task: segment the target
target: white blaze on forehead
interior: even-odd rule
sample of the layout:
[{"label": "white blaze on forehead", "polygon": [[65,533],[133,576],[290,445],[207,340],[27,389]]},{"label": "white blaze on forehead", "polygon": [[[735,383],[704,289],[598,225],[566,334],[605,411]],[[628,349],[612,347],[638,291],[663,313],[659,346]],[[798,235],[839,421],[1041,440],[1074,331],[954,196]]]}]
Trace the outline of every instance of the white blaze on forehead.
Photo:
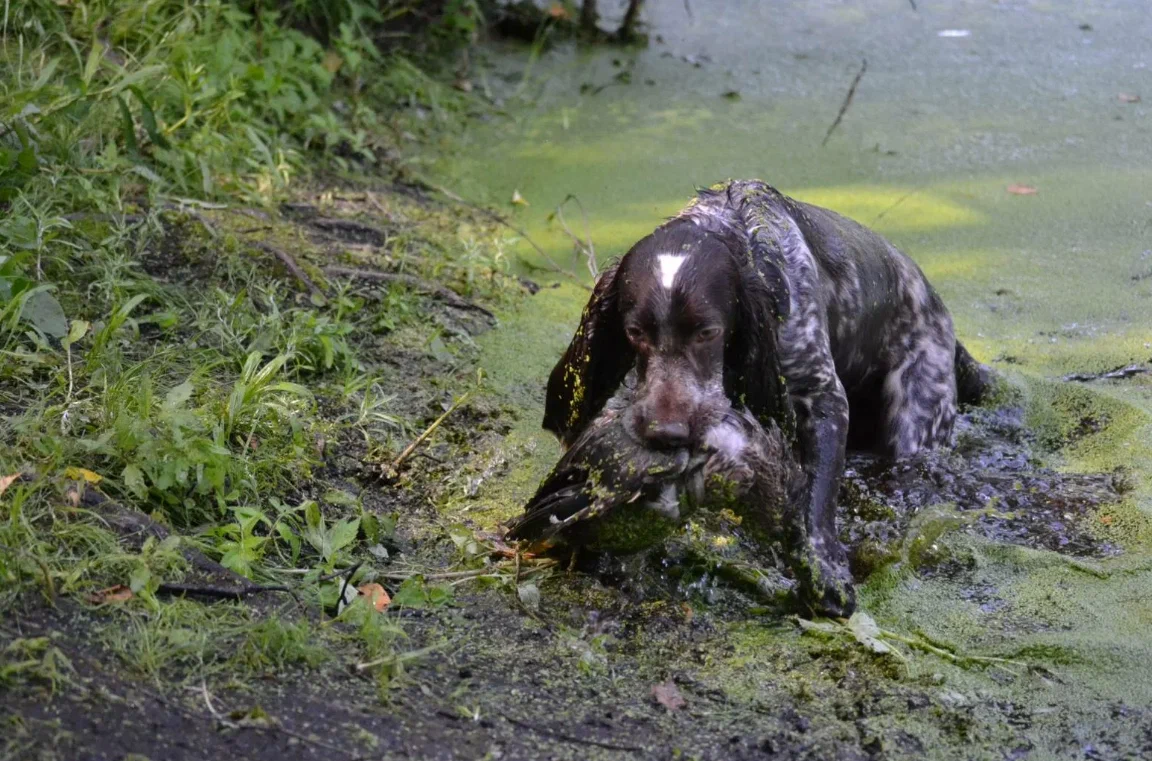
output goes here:
[{"label": "white blaze on forehead", "polygon": [[674,278],[686,259],[688,255],[681,255],[661,254],[657,256],[660,273],[661,283],[666,289],[671,289],[673,284]]}]

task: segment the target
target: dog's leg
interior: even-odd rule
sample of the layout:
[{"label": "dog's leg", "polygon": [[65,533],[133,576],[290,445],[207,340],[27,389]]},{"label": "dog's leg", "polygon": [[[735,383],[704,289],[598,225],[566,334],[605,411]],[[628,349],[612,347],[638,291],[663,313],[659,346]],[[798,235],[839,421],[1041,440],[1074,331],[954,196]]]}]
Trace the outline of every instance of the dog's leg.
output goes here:
[{"label": "dog's leg", "polygon": [[798,502],[792,506],[790,543],[794,570],[803,602],[817,613],[834,617],[847,617],[855,609],[855,598],[845,552],[836,530],[836,499],[845,464],[845,455],[848,426],[848,401],[840,382],[833,373],[830,384],[793,398],[797,416],[797,436],[806,483]]},{"label": "dog's leg", "polygon": [[836,500],[844,468],[849,418],[848,398],[835,371],[822,322],[816,317],[806,328],[796,322],[782,333],[782,365],[787,379],[790,399],[796,414],[796,438],[805,478],[805,487],[791,509],[788,521],[790,552],[802,602],[816,613],[834,617],[848,617],[855,608],[855,597],[844,548],[839,541],[836,526]]},{"label": "dog's leg", "polygon": [[955,360],[956,349],[952,332],[939,325],[928,324],[912,332],[885,379],[883,391],[886,423],[885,440],[892,455],[898,458],[910,457],[925,449],[930,449],[949,441],[955,420],[957,394]]}]

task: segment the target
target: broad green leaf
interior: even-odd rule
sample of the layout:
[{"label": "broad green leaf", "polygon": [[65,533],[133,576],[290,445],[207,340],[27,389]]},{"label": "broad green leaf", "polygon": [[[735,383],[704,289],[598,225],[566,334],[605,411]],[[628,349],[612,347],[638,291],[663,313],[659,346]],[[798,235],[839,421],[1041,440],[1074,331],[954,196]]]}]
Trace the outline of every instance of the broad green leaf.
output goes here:
[{"label": "broad green leaf", "polygon": [[45,87],[52,78],[59,62],[59,58],[49,58],[44,68],[37,79],[30,89],[33,93]]},{"label": "broad green leaf", "polygon": [[82,75],[82,79],[85,89],[90,85],[94,76],[100,65],[105,49],[103,43],[98,39],[93,41]]},{"label": "broad green leaf", "polygon": [[428,600],[422,576],[416,575],[404,580],[392,598],[392,605],[397,607],[422,608],[427,606]]},{"label": "broad green leaf", "polygon": [[165,397],[163,405],[164,409],[173,410],[182,407],[192,396],[194,388],[190,381],[186,381],[169,390]]},{"label": "broad green leaf", "polygon": [[360,500],[357,496],[343,490],[335,489],[331,489],[326,491],[323,497],[323,501],[330,504],[351,507],[359,506]]},{"label": "broad green leaf", "polygon": [[61,343],[66,347],[70,346],[75,343],[86,334],[90,326],[89,322],[82,320],[73,320],[67,336]]},{"label": "broad green leaf", "polygon": [[831,622],[821,621],[814,621],[801,618],[797,618],[797,622],[805,634],[806,632],[820,636],[832,636],[844,633],[844,628],[837,624]]},{"label": "broad green leaf", "polygon": [[330,546],[333,553],[337,552],[352,543],[357,537],[359,533],[360,519],[356,518],[351,520],[345,519],[338,522],[332,527],[330,537]]},{"label": "broad green leaf", "polygon": [[68,333],[69,327],[67,319],[61,306],[54,296],[45,289],[34,291],[25,302],[21,317],[42,333],[57,339],[63,339]]},{"label": "broad green leaf", "polygon": [[316,529],[324,529],[323,519],[319,509],[319,505],[314,501],[307,501],[305,509],[305,520],[308,527]]},{"label": "broad green leaf", "polygon": [[157,76],[163,75],[167,73],[167,67],[163,65],[152,65],[137,70],[121,79],[108,88],[103,92],[120,92],[136,84]]},{"label": "broad green leaf", "polygon": [[861,611],[856,611],[849,620],[847,626],[857,641],[873,652],[883,654],[891,652],[891,647],[880,639],[881,633],[880,629],[873,619],[867,614]]},{"label": "broad green leaf", "polygon": [[454,596],[454,588],[448,584],[439,584],[428,588],[427,587],[426,592],[428,603],[434,606],[445,605],[451,602]]},{"label": "broad green leaf", "polygon": [[166,137],[158,130],[157,121],[153,110],[150,103],[138,86],[131,85],[127,88],[138,98],[141,103],[142,109],[142,121],[145,129],[152,143],[162,148],[171,148],[170,144]]},{"label": "broad green leaf", "polygon": [[139,152],[138,145],[135,134],[135,126],[133,118],[129,108],[124,98],[118,96],[116,100],[118,104],[121,116],[121,131],[126,150],[131,154],[136,154]]},{"label": "broad green leaf", "polygon": [[152,577],[151,571],[145,566],[137,566],[130,575],[129,586],[133,593],[138,593],[146,588]]}]

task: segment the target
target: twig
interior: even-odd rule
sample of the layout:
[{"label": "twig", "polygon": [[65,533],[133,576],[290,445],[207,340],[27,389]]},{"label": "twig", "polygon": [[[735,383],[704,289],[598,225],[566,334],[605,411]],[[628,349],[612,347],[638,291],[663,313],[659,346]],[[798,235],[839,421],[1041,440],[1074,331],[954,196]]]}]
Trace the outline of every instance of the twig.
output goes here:
[{"label": "twig", "polygon": [[874,225],[880,220],[903,203],[907,199],[922,189],[923,185],[914,188],[908,191],[887,207],[880,212],[872,221],[869,225]]},{"label": "twig", "polygon": [[684,0],[684,7],[690,22],[694,22],[694,17],[692,9],[690,4],[690,0]]},{"label": "twig", "polygon": [[430,282],[409,274],[384,272],[373,270],[367,270],[338,266],[328,266],[322,270],[327,277],[340,277],[381,282],[396,282],[429,294],[456,308],[478,312],[493,320],[497,317],[489,310],[464,298],[447,287]]},{"label": "twig", "polygon": [[1114,379],[1123,379],[1152,372],[1152,368],[1147,365],[1137,364],[1134,364],[1099,373],[1074,373],[1063,376],[1063,381],[1074,381],[1087,382],[1099,380]]},{"label": "twig", "polygon": [[596,747],[612,750],[637,753],[644,752],[645,748],[638,746],[618,744],[572,735],[550,728],[538,726],[523,720],[516,718],[504,713],[499,713],[505,720],[514,725],[545,736],[571,743]]},{"label": "twig", "polygon": [[313,293],[323,296],[323,292],[319,287],[315,285],[291,255],[282,250],[264,242],[258,241],[250,243],[256,248],[272,255],[279,259],[289,271]]},{"label": "twig", "polygon": [[212,705],[210,695],[207,688],[206,681],[202,679],[201,688],[202,695],[206,706],[211,716],[218,722],[228,725],[234,729],[237,725],[225,719]]},{"label": "twig", "polygon": [[464,394],[458,399],[423,432],[413,442],[409,444],[393,462],[390,467],[393,473],[398,472],[400,467],[416,448],[431,436],[435,431],[450,415],[471,398],[473,392],[469,391]]},{"label": "twig", "polygon": [[227,587],[211,585],[201,585],[178,583],[161,583],[157,589],[157,593],[198,596],[216,599],[224,599],[241,600],[248,596],[268,592],[283,592],[295,597],[294,593],[289,587],[281,585],[251,585],[240,587]]},{"label": "twig", "polygon": [[55,604],[56,590],[48,566],[37,556],[25,550],[18,548],[14,548],[4,544],[0,544],[0,548],[15,555],[22,555],[33,561],[38,567],[43,576],[49,602],[54,606]]},{"label": "twig", "polygon": [[[404,581],[415,576],[419,576],[426,580],[465,580],[478,577],[495,575],[509,561],[502,561],[492,566],[483,568],[458,571],[453,571],[434,573],[425,573],[418,571],[413,571],[409,573],[381,573],[378,577],[393,581]],[[531,562],[531,570],[538,571],[557,566],[557,561],[550,558],[540,558],[531,561],[521,560],[521,567],[527,562]]]},{"label": "twig", "polygon": [[389,663],[404,663],[410,661],[415,660],[435,651],[443,649],[446,646],[438,644],[430,646],[417,650],[403,653],[393,654],[354,665],[355,672],[361,672],[377,666]]},{"label": "twig", "polygon": [[862,66],[852,82],[835,119],[829,128],[820,146],[824,147],[837,127],[851,104],[857,88],[867,68],[867,60],[862,58]]},{"label": "twig", "polygon": [[206,717],[199,713],[185,708],[180,704],[146,688],[138,688],[142,693],[188,717],[203,720],[212,719],[218,726],[233,730],[248,730],[278,733],[294,739],[307,745],[344,755],[353,760],[361,758],[356,752],[323,742],[313,736],[307,736],[285,728],[272,718],[268,726],[259,726],[248,723],[234,721],[227,718],[214,708],[205,683],[202,679],[201,692],[211,717]]},{"label": "twig", "polygon": [[909,2],[913,11],[918,12],[918,6],[917,8],[916,0],[909,0]]},{"label": "twig", "polygon": [[144,221],[145,217],[143,215],[131,214],[123,214],[119,215],[100,213],[76,212],[62,215],[62,218],[71,222],[85,220],[89,220],[97,222],[107,222],[118,223],[123,225],[130,224],[135,224]]},{"label": "twig", "polygon": [[338,570],[321,576],[316,579],[317,582],[322,582],[331,580],[336,578],[343,577],[351,578],[359,569],[363,565],[363,561],[358,563],[347,569]]},{"label": "twig", "polygon": [[935,655],[958,665],[975,664],[986,665],[1003,670],[1015,676],[1019,676],[1019,673],[1007,667],[1009,665],[1027,668],[1028,664],[1014,660],[989,656],[961,655],[930,643],[924,640],[910,637],[887,630],[881,629],[880,634],[883,638],[901,642],[914,649],[918,649]]},{"label": "twig", "polygon": [[189,208],[182,207],[181,211],[189,216],[199,222],[213,240],[219,239],[220,235],[214,224],[210,221],[202,214]]},{"label": "twig", "polygon": [[585,283],[574,273],[562,267],[538,244],[523,230],[510,222],[505,217],[467,200],[448,189],[438,185],[423,180],[419,181],[430,189],[440,193],[456,203],[466,206],[506,227],[521,237],[551,266],[552,270],[569,278],[586,290],[591,291],[592,287]]},{"label": "twig", "polygon": [[[599,278],[599,271],[595,251],[590,233],[588,219],[586,212],[578,197],[570,193],[556,208],[555,213],[565,231],[573,241],[579,251],[584,254],[588,268],[594,281]],[[568,201],[575,201],[582,213],[585,235],[585,240],[581,241],[570,229],[565,220],[562,209]]]}]

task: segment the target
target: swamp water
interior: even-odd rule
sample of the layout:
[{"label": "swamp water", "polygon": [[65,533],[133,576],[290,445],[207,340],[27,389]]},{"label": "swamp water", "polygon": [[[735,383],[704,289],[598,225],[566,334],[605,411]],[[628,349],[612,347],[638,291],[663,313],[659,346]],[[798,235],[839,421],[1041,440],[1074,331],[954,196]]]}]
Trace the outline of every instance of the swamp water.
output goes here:
[{"label": "swamp water", "polygon": [[[871,755],[1012,758],[1137,758],[1152,753],[1152,386],[1149,375],[1090,383],[1064,382],[1065,373],[1103,371],[1152,357],[1152,35],[1152,17],[1142,2],[956,2],[937,7],[896,2],[694,2],[689,17],[681,3],[651,3],[653,43],[645,50],[557,48],[530,62],[523,49],[495,49],[484,77],[496,97],[532,96],[473,132],[441,180],[468,197],[505,205],[516,191],[529,203],[510,212],[555,261],[585,276],[586,270],[552,212],[571,194],[580,199],[600,261],[620,254],[691,197],[693,187],[732,177],[761,177],[791,196],[835,209],[875,228],[916,259],[949,306],[964,344],[1006,379],[1009,393],[997,404],[965,415],[954,449],[898,466],[854,456],[841,496],[843,536],[852,544],[862,607],[886,630],[912,635],[958,657],[913,652],[898,666],[876,668],[830,645],[811,656],[838,666],[789,665],[802,648],[796,628],[742,606],[708,606],[707,578],[691,589],[651,586],[638,599],[685,598],[714,623],[701,656],[699,644],[661,652],[741,710],[780,705],[779,694],[810,710],[812,747],[837,748],[836,730],[855,721],[856,743]],[[570,337],[588,292],[555,273],[521,241],[516,248],[522,272],[545,287],[480,341],[491,388],[519,417],[509,437],[481,457],[509,464],[447,510],[489,528],[516,514],[558,456],[557,445],[539,426],[546,375]],[[560,575],[543,586],[543,598],[592,609],[606,594],[592,581]],[[615,658],[620,671],[645,658],[643,625]],[[868,66],[841,124],[820,146],[864,58]],[[1011,659],[1022,668],[963,667],[967,654]],[[911,685],[927,694],[892,708],[883,701]],[[586,234],[580,210],[569,201],[563,216],[576,235]],[[866,674],[862,681],[844,677],[844,667]]]}]

